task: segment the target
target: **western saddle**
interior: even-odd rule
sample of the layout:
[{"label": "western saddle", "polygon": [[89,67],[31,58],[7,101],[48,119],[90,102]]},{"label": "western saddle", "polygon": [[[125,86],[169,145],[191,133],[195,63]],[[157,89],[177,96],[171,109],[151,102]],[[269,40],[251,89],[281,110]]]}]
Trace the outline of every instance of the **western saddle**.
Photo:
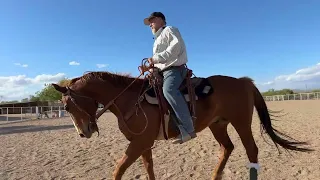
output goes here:
[{"label": "western saddle", "polygon": [[[147,75],[146,77],[148,78],[149,82],[150,88],[153,88],[154,91],[158,102],[162,125],[165,139],[168,140],[168,135],[166,134],[165,127],[165,122],[164,117],[165,115],[169,116],[170,114],[170,110],[172,109],[168,102],[165,98],[162,90],[163,84],[163,77],[155,67],[150,67],[149,69],[153,68],[154,71]],[[186,65],[182,65],[181,68],[186,68],[187,70],[187,74],[185,78],[181,84],[179,89],[182,90],[187,87],[189,98],[189,111],[192,118],[193,122],[194,123],[196,119],[196,114],[195,110],[196,101],[194,88],[191,83],[191,78],[193,74],[192,70],[187,67]]]}]

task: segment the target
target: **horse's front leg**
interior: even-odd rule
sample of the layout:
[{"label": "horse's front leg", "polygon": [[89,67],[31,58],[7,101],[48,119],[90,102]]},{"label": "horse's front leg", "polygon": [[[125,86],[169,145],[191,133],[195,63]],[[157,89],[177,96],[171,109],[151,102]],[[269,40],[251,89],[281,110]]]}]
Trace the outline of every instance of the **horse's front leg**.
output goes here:
[{"label": "horse's front leg", "polygon": [[144,151],[151,148],[151,145],[150,147],[145,144],[137,139],[137,141],[131,141],[125,153],[118,163],[113,173],[113,176],[114,180],[121,180],[121,179],[127,168],[131,165],[142,155]]},{"label": "horse's front leg", "polygon": [[149,177],[149,180],[155,180],[155,178],[153,166],[152,151],[152,149],[149,149],[145,151],[142,155],[142,159],[147,172]]}]

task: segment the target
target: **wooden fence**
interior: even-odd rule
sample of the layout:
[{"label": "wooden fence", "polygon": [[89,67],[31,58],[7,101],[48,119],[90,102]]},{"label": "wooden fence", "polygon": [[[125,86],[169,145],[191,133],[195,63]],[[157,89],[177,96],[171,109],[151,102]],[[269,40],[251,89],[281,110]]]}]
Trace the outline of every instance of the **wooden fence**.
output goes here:
[{"label": "wooden fence", "polygon": [[278,95],[268,96],[264,96],[265,101],[277,101],[294,100],[319,100],[320,96],[320,92],[315,92],[311,93],[300,93],[294,94]]}]

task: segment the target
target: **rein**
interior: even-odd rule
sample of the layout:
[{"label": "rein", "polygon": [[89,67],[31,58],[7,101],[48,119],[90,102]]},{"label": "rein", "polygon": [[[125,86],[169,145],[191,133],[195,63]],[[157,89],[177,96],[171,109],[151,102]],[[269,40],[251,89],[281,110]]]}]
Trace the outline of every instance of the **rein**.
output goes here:
[{"label": "rein", "polygon": [[122,95],[129,87],[147,71],[144,67],[147,67],[146,64],[147,61],[146,61],[145,60],[148,60],[146,59],[148,58],[144,58],[142,61],[142,63],[145,61],[145,62],[145,63],[138,67],[139,71],[141,72],[139,76],[133,81],[122,91],[114,98],[101,110],[96,114],[96,118],[98,119],[111,105],[115,105],[116,107],[116,104],[114,103],[116,99]]},{"label": "rein", "polygon": [[136,80],[141,76],[144,74],[141,73],[137,78],[136,77],[134,81],[133,81],[122,91],[114,98],[110,101],[109,102],[105,107],[104,105],[104,108],[97,113],[96,116],[97,120],[107,109],[110,109],[108,108],[112,105],[115,105],[116,107],[115,100],[121,96]]},{"label": "rein", "polygon": [[[140,72],[141,72],[139,76],[137,77],[123,90],[114,98],[105,105],[104,108],[96,113],[95,118],[88,113],[84,110],[76,103],[74,99],[71,95],[71,89],[68,87],[67,86],[68,91],[67,95],[69,95],[70,96],[72,101],[76,106],[79,110],[85,112],[90,118],[90,123],[97,122],[98,118],[113,105],[117,110],[120,114],[119,121],[124,125],[128,132],[134,135],[141,135],[146,129],[148,125],[148,119],[140,103],[143,99],[140,95],[138,96],[140,96],[137,103],[136,102],[135,106],[139,105],[138,106],[142,111],[146,119],[146,124],[144,128],[141,132],[137,133],[131,131],[129,127],[127,125],[125,121],[125,119],[129,119],[135,111],[137,115],[137,109],[133,109],[129,114],[130,115],[126,114],[127,116],[124,117],[119,108],[116,104],[115,101],[137,80],[147,71],[154,66],[152,66],[152,65],[148,67],[146,66],[147,58],[145,58],[142,60],[142,65],[138,67]],[[93,98],[85,96],[79,95],[73,92],[72,94],[74,94],[77,96],[88,98],[93,100]],[[148,89],[144,91],[142,95],[143,95]],[[96,121],[91,121],[93,119]],[[144,60],[145,62],[144,64],[143,62]]]}]

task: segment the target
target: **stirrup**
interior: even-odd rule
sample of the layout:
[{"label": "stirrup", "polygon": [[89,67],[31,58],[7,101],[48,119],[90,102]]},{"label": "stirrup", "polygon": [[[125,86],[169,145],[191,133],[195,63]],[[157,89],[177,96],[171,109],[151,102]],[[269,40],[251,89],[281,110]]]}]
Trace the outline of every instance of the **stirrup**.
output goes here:
[{"label": "stirrup", "polygon": [[190,140],[197,137],[196,133],[194,132],[190,134],[184,129],[182,125],[178,125],[179,131],[180,129],[180,134],[174,139],[172,143],[175,144],[179,144],[177,143],[181,144]]},{"label": "stirrup", "polygon": [[176,139],[171,142],[174,144],[181,144],[186,142],[192,139],[192,137],[188,134],[182,137],[181,133],[180,135],[176,137]]},{"label": "stirrup", "polygon": [[187,134],[182,140],[181,134],[175,138],[172,142],[174,144],[182,144],[188,141],[197,137],[196,133],[191,133],[193,134]]}]

